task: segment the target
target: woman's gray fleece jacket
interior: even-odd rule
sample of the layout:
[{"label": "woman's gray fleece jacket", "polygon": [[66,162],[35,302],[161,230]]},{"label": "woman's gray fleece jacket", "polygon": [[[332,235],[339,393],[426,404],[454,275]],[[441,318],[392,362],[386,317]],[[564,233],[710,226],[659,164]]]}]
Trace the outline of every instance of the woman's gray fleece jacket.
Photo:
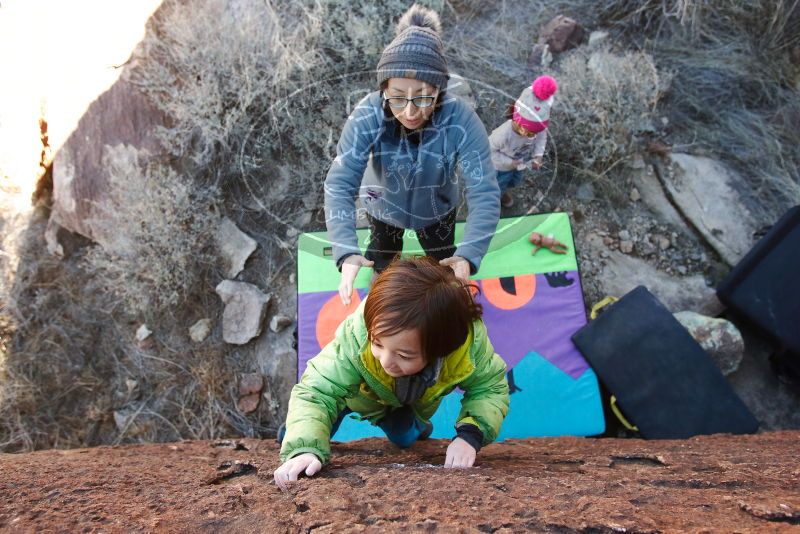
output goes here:
[{"label": "woman's gray fleece jacket", "polygon": [[348,117],[337,146],[337,154],[327,175],[324,186],[326,223],[337,267],[347,255],[361,254],[357,244],[355,196],[359,196],[367,212],[373,217],[395,227],[419,230],[438,221],[459,205],[459,181],[463,179],[468,207],[466,228],[455,253],[471,263],[474,274],[487,250],[499,219],[500,195],[485,128],[475,112],[457,96],[446,95],[421,133],[418,144],[394,130],[400,125],[384,111],[381,93],[377,91],[366,96]]}]

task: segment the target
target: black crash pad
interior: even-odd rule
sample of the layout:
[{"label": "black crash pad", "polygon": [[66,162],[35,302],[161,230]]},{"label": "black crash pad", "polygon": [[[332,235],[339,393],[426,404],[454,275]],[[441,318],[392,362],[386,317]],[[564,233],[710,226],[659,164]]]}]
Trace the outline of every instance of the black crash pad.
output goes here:
[{"label": "black crash pad", "polygon": [[800,358],[800,286],[797,277],[800,266],[800,205],[788,211],[730,272],[717,288],[718,297],[737,316],[747,319],[759,327],[777,342],[781,348],[790,351]]},{"label": "black crash pad", "polygon": [[603,313],[572,336],[572,340],[588,361],[606,387],[617,399],[617,404],[630,422],[637,426],[642,437],[656,439],[680,439],[702,434],[725,433],[752,433],[758,430],[758,423],[708,355],[666,308],[643,286],[639,286],[605,309]]}]

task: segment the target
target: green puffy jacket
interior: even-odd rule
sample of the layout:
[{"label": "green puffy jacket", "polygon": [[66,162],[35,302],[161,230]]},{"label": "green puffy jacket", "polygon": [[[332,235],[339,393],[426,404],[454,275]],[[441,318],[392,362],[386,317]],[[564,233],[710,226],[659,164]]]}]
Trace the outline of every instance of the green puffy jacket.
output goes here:
[{"label": "green puffy jacket", "polygon": [[[377,358],[372,356],[363,314],[364,301],[358,309],[344,320],[337,330],[333,341],[326,345],[319,354],[310,360],[301,380],[292,390],[286,422],[286,431],[280,454],[281,462],[305,452],[315,453],[325,464],[330,459],[330,431],[339,414],[346,406],[374,424],[385,415],[388,408],[402,406],[394,393],[394,379],[383,370]],[[418,418],[427,422],[438,407],[442,398],[458,386],[465,391],[457,424],[469,423],[478,427],[483,432],[483,445],[491,443],[497,436],[509,407],[509,390],[505,375],[507,366],[500,356],[495,354],[483,322],[479,320],[473,322],[470,334],[463,345],[445,357],[438,379],[412,406]]]}]

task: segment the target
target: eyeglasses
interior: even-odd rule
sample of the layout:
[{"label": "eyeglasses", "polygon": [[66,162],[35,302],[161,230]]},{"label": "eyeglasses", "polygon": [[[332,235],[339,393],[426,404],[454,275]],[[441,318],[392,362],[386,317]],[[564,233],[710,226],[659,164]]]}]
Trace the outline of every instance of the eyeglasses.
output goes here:
[{"label": "eyeglasses", "polygon": [[396,96],[388,97],[384,94],[384,101],[387,102],[390,107],[396,109],[403,109],[407,106],[408,102],[412,102],[416,108],[427,108],[433,105],[436,99],[436,96],[418,96],[411,98],[402,97]]}]

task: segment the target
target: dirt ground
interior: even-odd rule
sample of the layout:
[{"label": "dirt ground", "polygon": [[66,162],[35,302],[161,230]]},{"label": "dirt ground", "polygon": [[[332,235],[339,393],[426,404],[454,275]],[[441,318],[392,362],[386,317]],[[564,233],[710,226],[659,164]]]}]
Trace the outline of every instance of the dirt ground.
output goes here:
[{"label": "dirt ground", "polygon": [[9,532],[438,532],[556,532],[560,533],[663,532],[800,532],[800,464],[796,461],[800,431],[787,431],[748,436],[714,436],[675,441],[562,438],[512,440],[484,448],[475,468],[467,470],[446,470],[441,467],[448,442],[441,440],[422,441],[404,452],[378,438],[333,446],[333,462],[313,479],[303,479],[283,494],[272,484],[272,472],[278,464],[276,443],[249,439],[214,442],[203,441],[46,451],[0,457],[0,529]]}]

